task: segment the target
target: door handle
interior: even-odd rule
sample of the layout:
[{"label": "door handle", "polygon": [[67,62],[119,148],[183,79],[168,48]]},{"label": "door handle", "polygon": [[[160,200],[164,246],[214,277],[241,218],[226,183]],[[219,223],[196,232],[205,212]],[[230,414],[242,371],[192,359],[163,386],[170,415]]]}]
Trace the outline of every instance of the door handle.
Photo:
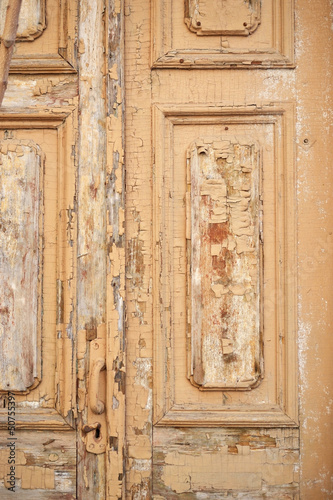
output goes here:
[{"label": "door handle", "polygon": [[97,415],[101,415],[105,410],[105,405],[99,398],[100,377],[100,373],[106,368],[105,359],[101,358],[97,358],[93,363],[91,375],[90,380],[89,397],[89,401],[90,407],[92,412]]},{"label": "door handle", "polygon": [[95,431],[99,432],[101,427],[101,423],[99,422],[95,422],[95,423],[88,425],[84,425],[82,429],[85,434],[86,434],[95,430]]},{"label": "door handle", "polygon": [[106,359],[105,338],[106,332],[102,329],[98,332],[98,336],[90,342],[89,357],[89,378],[87,384],[88,385],[86,422],[82,429],[85,438],[86,448],[88,452],[96,454],[105,453],[107,442],[107,434],[106,415],[107,411],[106,400]]}]

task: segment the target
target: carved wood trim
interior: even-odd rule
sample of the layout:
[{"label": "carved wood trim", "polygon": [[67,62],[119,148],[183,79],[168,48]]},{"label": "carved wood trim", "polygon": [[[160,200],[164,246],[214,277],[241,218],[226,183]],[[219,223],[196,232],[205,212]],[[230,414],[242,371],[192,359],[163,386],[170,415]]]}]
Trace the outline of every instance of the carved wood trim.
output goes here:
[{"label": "carved wood trim", "polygon": [[[229,46],[228,40],[221,39],[221,45],[217,49],[213,43],[211,48],[207,48],[207,44],[202,46],[202,40],[218,38],[211,33],[206,34],[210,36],[197,36],[195,40],[190,43],[188,48],[175,41],[176,28],[173,22],[174,10],[171,2],[164,0],[156,0],[152,7],[152,42],[151,64],[153,68],[173,68],[184,69],[192,67],[206,69],[236,68],[243,69],[294,68],[294,0],[282,0],[272,1],[272,12],[270,41],[264,50],[261,45],[248,47],[245,41],[250,40],[264,27],[263,21],[250,37],[242,35],[228,35],[231,39],[236,36],[240,37],[244,41],[243,48]],[[188,30],[188,37],[194,37],[193,33]],[[186,0],[186,5],[193,0]],[[220,37],[226,37],[219,32]],[[197,35],[203,32],[197,31]]]},{"label": "carved wood trim", "polygon": [[[76,73],[77,64],[76,63],[76,40],[77,34],[76,30],[77,10],[77,0],[71,1],[65,0],[60,2],[57,8],[59,9],[58,15],[59,19],[58,40],[58,48],[57,52],[48,54],[34,53],[34,40],[29,46],[32,53],[15,54],[12,59],[10,70],[10,74],[33,74],[48,73],[52,74],[63,73]],[[47,37],[50,31],[50,27],[46,23],[43,38]],[[55,7],[49,2],[47,11],[49,16],[52,15],[51,9]],[[25,41],[19,39],[18,42]],[[50,35],[55,36],[51,32]]]},{"label": "carved wood trim", "polygon": [[[25,8],[25,4],[29,4],[23,0],[19,19],[19,23],[18,30],[16,38],[16,41],[23,42],[28,41],[32,41],[41,36],[46,27],[46,0],[39,0],[38,4],[40,7],[38,20],[35,26],[31,29],[26,28],[23,32],[20,23],[20,19],[24,13]],[[3,13],[8,5],[8,0],[0,7]],[[28,10],[34,7],[31,5],[27,5]]]},{"label": "carved wood trim", "polygon": [[[226,137],[222,136],[208,144],[204,137],[194,142],[188,150],[187,159],[187,188],[186,223],[189,230],[187,236],[187,333],[190,343],[188,351],[189,361],[188,377],[193,385],[203,390],[251,390],[260,383],[262,376],[262,338],[263,321],[260,301],[262,286],[262,242],[260,236],[261,202],[261,154],[259,145],[248,137]],[[223,329],[223,339],[219,337]]]},{"label": "carved wood trim", "polygon": [[248,36],[254,32],[258,27],[261,21],[261,4],[259,0],[254,0],[250,2],[251,4],[250,8],[251,18],[249,23],[247,18],[239,18],[239,12],[237,15],[240,27],[236,28],[205,28],[205,14],[201,15],[200,0],[185,0],[185,22],[190,31],[202,36],[213,35],[219,35]]},{"label": "carved wood trim", "polygon": [[47,129],[45,128],[57,129],[60,125],[64,124],[66,119],[73,113],[75,108],[70,106],[66,108],[58,108],[40,111],[34,108],[20,109],[7,108],[3,107],[0,110],[0,130],[29,129],[29,128],[38,129]]},{"label": "carved wood trim", "polygon": [[[293,146],[294,128],[294,104],[287,101],[260,107],[235,107],[188,105],[155,105],[153,118],[154,141],[154,246],[156,250],[154,261],[154,362],[154,424],[162,426],[220,426],[297,427],[297,361],[296,338],[296,287],[295,264],[296,255],[294,150]],[[186,327],[174,326],[174,317],[186,317],[187,311],[179,312],[183,298],[175,298],[174,282],[168,278],[178,272],[173,266],[173,251],[179,247],[179,234],[175,243],[172,229],[175,216],[173,209],[174,198],[181,199],[181,193],[173,194],[175,161],[177,155],[177,171],[179,170],[180,152],[175,150],[177,127],[181,130],[200,125],[221,126],[221,129],[236,127],[260,128],[263,135],[266,127],[272,133],[273,164],[269,167],[273,176],[275,199],[274,211],[275,223],[271,217],[269,226],[273,229],[275,236],[269,233],[270,242],[268,248],[273,256],[269,265],[275,269],[273,273],[275,286],[264,290],[263,308],[269,318],[276,318],[274,326],[265,323],[263,337],[269,340],[269,346],[276,345],[276,353],[268,359],[275,360],[269,371],[273,371],[269,384],[271,396],[269,402],[252,404],[251,401],[261,386],[248,389],[253,396],[246,396],[246,403],[234,405],[228,403],[228,397],[223,388],[216,388],[216,403],[212,404],[211,391],[201,392],[197,403],[186,399],[186,389],[181,392],[185,399],[181,400],[177,395],[179,386],[185,383],[186,369],[183,378],[179,378],[179,352],[175,353],[175,345],[179,345],[180,339],[186,344]],[[249,391],[231,391],[240,401]],[[264,212],[268,197],[264,195]],[[181,281],[177,281],[177,289],[182,288]],[[185,157],[188,144],[184,144]],[[271,246],[276,237],[273,251]],[[265,172],[265,160],[263,166]]]},{"label": "carved wood trim", "polygon": [[[41,342],[42,292],[41,288],[43,267],[42,248],[44,201],[44,184],[43,177],[45,161],[45,155],[39,146],[33,141],[13,140],[5,137],[0,143],[2,163],[4,208],[1,222],[3,234],[3,258],[1,274],[5,292],[1,300],[2,308],[1,313],[9,320],[3,330],[2,351],[11,356],[10,360],[1,357],[1,385],[0,392],[7,391],[20,394],[27,394],[39,384],[41,377],[41,360],[40,354]],[[25,318],[25,324],[22,329],[22,319]],[[25,157],[25,163],[21,162]]]},{"label": "carved wood trim", "polygon": [[[72,431],[75,425],[70,424],[55,410],[47,408],[41,408],[36,411],[32,408],[27,408],[16,410],[15,428],[19,430],[31,430],[40,431],[44,430],[51,431],[55,430]],[[7,416],[5,412],[0,412],[0,429],[6,431],[8,427]]]},{"label": "carved wood trim", "polygon": [[[15,110],[2,108],[0,114],[0,131],[4,131],[8,137],[14,136],[16,142],[25,141],[25,136],[34,137],[36,144],[40,143],[45,159],[44,175],[45,183],[44,197],[45,201],[44,215],[43,250],[42,255],[44,271],[42,290],[43,302],[47,302],[47,309],[54,300],[55,321],[52,329],[49,324],[50,320],[43,315],[43,325],[40,345],[42,368],[38,391],[44,396],[40,399],[34,391],[35,386],[31,387],[27,402],[23,393],[16,393],[16,427],[22,429],[74,429],[74,419],[76,415],[76,347],[75,342],[76,320],[73,310],[76,294],[75,282],[76,268],[76,240],[75,217],[73,194],[75,189],[74,138],[74,127],[77,119],[75,107],[68,107],[40,111],[33,109],[19,109]],[[47,207],[51,196],[53,209],[57,209],[58,217],[53,223],[55,232],[50,225],[51,214]],[[0,413],[0,428],[7,427],[7,408],[1,408]],[[50,357],[50,345],[54,345],[53,351],[54,363],[49,366],[44,358],[46,354]],[[57,280],[53,281],[48,275],[55,265]],[[56,251],[52,250],[54,236],[46,236],[46,230],[50,235],[56,233]],[[42,139],[48,132],[52,134],[53,139]],[[6,398],[6,393],[2,391],[2,398]]]}]

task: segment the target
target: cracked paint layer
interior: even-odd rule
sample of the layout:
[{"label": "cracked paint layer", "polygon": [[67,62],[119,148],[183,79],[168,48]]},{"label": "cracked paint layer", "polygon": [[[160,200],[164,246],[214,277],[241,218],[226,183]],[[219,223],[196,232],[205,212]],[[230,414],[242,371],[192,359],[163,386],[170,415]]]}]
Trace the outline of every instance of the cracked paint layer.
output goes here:
[{"label": "cracked paint layer", "polygon": [[259,232],[259,186],[260,170],[258,146],[247,139],[222,139],[218,142],[197,141],[189,152],[188,167],[189,206],[187,212],[188,224],[192,228],[188,247],[188,257],[190,261],[191,277],[188,276],[190,293],[188,305],[192,312],[190,329],[192,358],[191,380],[203,388],[249,388],[257,382],[260,374],[260,255]]},{"label": "cracked paint layer", "polygon": [[[110,85],[105,101],[107,110],[105,124],[107,157],[105,178],[95,179],[88,184],[88,203],[107,199],[102,216],[94,220],[106,226],[103,252],[98,253],[105,263],[102,300],[106,302],[105,316],[91,314],[82,321],[77,336],[75,317],[75,259],[70,260],[66,252],[55,250],[59,244],[76,254],[77,201],[68,177],[65,183],[69,191],[59,213],[52,197],[56,180],[51,168],[46,173],[47,199],[53,209],[47,212],[46,256],[44,277],[50,300],[45,301],[43,353],[47,376],[36,389],[26,396],[20,396],[19,448],[17,455],[18,484],[22,498],[72,499],[78,496],[89,499],[100,489],[102,497],[163,500],[168,499],[218,500],[222,498],[294,500],[327,497],[331,494],[332,453],[328,444],[332,433],[331,400],[332,365],[330,361],[332,310],[330,247],[332,171],[330,167],[331,145],[329,130],[331,114],[331,2],[303,0],[296,2],[297,67],[296,71],[268,69],[293,67],[293,2],[266,0],[261,24],[250,37],[197,36],[189,31],[184,22],[184,2],[155,1],[125,0],[126,55],[118,56],[117,39],[120,31],[122,2],[115,0],[108,4],[80,2],[82,22],[91,21],[90,27],[82,30],[78,49],[81,56],[88,47],[90,59],[95,60],[96,52],[89,49],[90,42],[106,53],[95,66],[85,59],[80,67],[87,89],[103,65],[102,77],[90,97],[94,99],[108,77]],[[155,169],[155,151],[151,149],[151,103],[178,103],[238,106],[297,99],[298,124],[295,142],[299,162],[298,221],[299,268],[300,394],[302,453],[299,460],[298,429],[206,429],[182,428],[155,427],[153,440],[151,411],[153,378],[152,361],[152,295],[156,290],[152,277],[156,248],[151,235],[152,212],[157,206],[151,196]],[[5,100],[5,106],[45,109],[76,104],[78,75],[55,74],[61,66],[65,72],[74,70],[66,60],[66,37],[58,26],[58,3],[49,0],[51,16],[43,36],[32,42],[19,44]],[[109,439],[107,454],[98,460],[85,453],[79,443],[78,495],[75,490],[76,453],[75,432],[68,429],[55,432],[50,426],[67,425],[58,416],[75,412],[76,381],[71,370],[76,368],[72,351],[73,342],[78,348],[79,413],[85,412],[87,364],[90,347],[101,325],[106,328],[109,371],[108,408]],[[127,118],[126,130],[127,204],[125,217],[124,147],[121,127],[123,102],[120,56],[126,60]],[[0,452],[0,497],[11,499],[13,495],[5,490],[4,479],[7,451]],[[205,391],[205,395],[224,409],[230,404],[230,393]],[[127,449],[124,444],[124,369],[128,371],[127,388]],[[164,346],[169,360],[179,355],[179,345],[185,344],[183,337],[175,347],[173,338]],[[95,156],[87,156],[90,120],[86,118],[80,142],[89,161]],[[197,124],[195,134],[183,141],[184,147],[205,134],[205,126]],[[63,148],[53,144],[46,157],[58,166],[56,156]],[[275,364],[274,341],[265,345],[271,364]],[[125,305],[125,219],[126,223],[127,281],[127,310]],[[177,237],[185,238],[185,220],[183,216],[177,227]],[[212,15],[207,1],[187,1],[205,8],[208,15],[201,23]],[[199,393],[188,381],[184,370],[183,396],[189,389]],[[281,147],[273,146],[272,156],[284,155],[285,136]],[[254,391],[239,391],[247,404],[251,403]],[[210,257],[219,257],[221,245],[213,242]],[[127,321],[127,368],[123,350],[125,346],[124,325]],[[212,300],[224,299],[221,288],[211,294]],[[65,271],[55,272],[55,262],[66,262]],[[108,16],[112,20],[109,34],[104,32],[104,23]],[[227,338],[222,345],[227,357],[232,345]],[[30,59],[36,42],[41,59]],[[288,339],[282,334],[277,340],[289,350]],[[174,71],[185,66],[208,71]],[[5,397],[1,396],[2,419],[6,416]],[[127,474],[126,495],[122,490],[124,486],[124,462]],[[87,304],[97,298],[87,290]],[[49,142],[49,130],[42,130],[45,143]],[[75,11],[73,1],[60,3]],[[92,104],[90,111],[94,121],[98,112]],[[289,240],[278,255],[284,259]],[[173,314],[166,300],[165,316]],[[287,210],[279,198],[278,212]],[[24,130],[32,140],[36,130]],[[266,195],[274,199],[278,192],[271,190]],[[246,68],[264,67],[265,71],[251,71]],[[105,477],[108,491],[99,486]],[[180,251],[174,265],[181,267]],[[163,377],[167,377],[169,366],[163,366]],[[212,135],[221,134],[221,128],[217,125]],[[157,68],[164,66],[163,70],[150,70],[150,62]],[[174,204],[172,190],[165,195]],[[92,289],[102,272],[99,267]],[[100,13],[95,20],[94,9],[97,5]],[[217,28],[218,15],[210,21]],[[82,100],[89,105],[88,91]],[[87,235],[91,237],[91,225],[87,224]],[[171,153],[161,137],[161,146]],[[186,354],[182,354],[180,362],[185,365]],[[56,311],[56,281],[58,285],[58,299]],[[299,468],[301,472],[301,492],[299,488]],[[43,66],[45,75],[36,74]],[[163,278],[171,281],[167,270]],[[105,120],[104,105],[100,120]],[[23,482],[23,467],[28,467]],[[59,216],[61,231],[56,229]],[[78,252],[80,260],[88,257]]]},{"label": "cracked paint layer", "polygon": [[[199,499],[204,498],[222,498],[220,492],[224,492],[223,497],[244,498],[274,498],[295,499],[298,491],[299,471],[298,465],[299,455],[299,442],[297,430],[235,429],[231,430],[211,429],[174,429],[156,429],[154,459],[154,473],[156,498],[166,499],[187,498]],[[167,441],[169,445],[167,450],[165,446]]]},{"label": "cracked paint layer", "polygon": [[[22,3],[20,12],[17,36],[18,40],[30,41],[33,40],[41,35],[46,27],[45,6],[45,0],[22,0]],[[5,0],[1,2],[0,13],[0,31],[2,34],[5,20],[5,14],[9,1],[10,0]]]},{"label": "cracked paint layer", "polygon": [[42,271],[41,240],[42,236],[43,188],[43,155],[38,145],[28,141],[23,142],[7,140],[0,142],[1,151],[0,156],[1,169],[0,178],[1,216],[0,221],[0,274],[3,292],[0,301],[1,320],[0,325],[0,344],[1,352],[7,352],[6,357],[0,357],[0,390],[25,391],[32,386],[38,375],[38,337],[40,333],[40,283]]},{"label": "cracked paint layer", "polygon": [[152,182],[149,175],[151,160],[151,140],[150,105],[151,79],[149,65],[150,35],[149,30],[151,6],[149,2],[134,2],[126,0],[124,13],[125,25],[125,45],[126,49],[125,66],[126,112],[125,120],[126,126],[126,214],[126,315],[127,321],[126,338],[127,360],[126,401],[126,439],[127,443],[126,466],[126,492],[125,497],[134,500],[150,500],[152,496],[151,460],[152,452],[152,293],[151,239],[152,235]]},{"label": "cracked paint layer", "polygon": [[31,431],[24,430],[19,432],[15,461],[15,470],[16,484],[15,493],[8,490],[10,486],[7,475],[10,470],[10,464],[8,464],[8,449],[5,444],[0,447],[0,482],[1,498],[8,499],[18,496],[24,499],[32,499],[37,500],[45,498],[72,500],[77,497],[74,495],[76,478],[75,470],[76,458],[75,432],[64,433],[47,430],[36,432],[33,440]]},{"label": "cracked paint layer", "polygon": [[[97,399],[105,402],[105,392],[102,381],[105,376],[105,369],[96,374],[100,378],[93,387],[92,380],[93,361],[95,354],[91,351],[99,345],[101,353],[97,356],[105,362],[106,310],[106,263],[107,259],[106,236],[106,156],[107,149],[105,73],[106,75],[105,46],[106,25],[105,20],[105,3],[100,0],[93,3],[83,0],[80,4],[79,35],[79,66],[80,70],[79,91],[78,179],[77,187],[78,217],[77,268],[78,272],[77,291],[77,319],[78,331],[85,331],[87,336],[80,335],[82,344],[80,350],[82,357],[79,364],[79,374],[78,389],[80,396],[80,410],[78,424],[78,475],[86,479],[77,484],[77,496],[83,500],[93,497],[100,500],[106,497],[106,448],[105,411],[99,420],[94,418],[92,401]],[[92,433],[84,433],[84,427],[93,425],[95,420],[102,424],[101,433],[103,443],[96,442]],[[100,390],[97,394],[91,392],[96,385]]]},{"label": "cracked paint layer", "polygon": [[247,36],[255,31],[261,22],[260,11],[261,6],[259,0],[216,0],[212,1],[202,0],[185,0],[185,22],[190,30],[194,32],[198,35],[229,35]]},{"label": "cracked paint layer", "polygon": [[124,113],[125,107],[124,90],[124,4],[118,0],[110,0],[107,4],[107,78],[106,82],[107,140],[106,195],[107,225],[107,280],[106,289],[107,311],[107,332],[106,349],[107,371],[107,424],[108,428],[106,493],[108,499],[113,500],[124,498],[125,484],[125,388],[126,379],[125,330],[126,311],[125,306],[125,166],[125,142]]},{"label": "cracked paint layer", "polygon": [[257,0],[187,0],[172,5],[166,0],[155,0],[153,12],[153,29],[152,60],[155,68],[228,69],[242,68],[244,69],[281,67],[279,68],[294,67],[293,32],[293,3],[289,0],[265,0],[265,10],[261,8],[261,2]]}]

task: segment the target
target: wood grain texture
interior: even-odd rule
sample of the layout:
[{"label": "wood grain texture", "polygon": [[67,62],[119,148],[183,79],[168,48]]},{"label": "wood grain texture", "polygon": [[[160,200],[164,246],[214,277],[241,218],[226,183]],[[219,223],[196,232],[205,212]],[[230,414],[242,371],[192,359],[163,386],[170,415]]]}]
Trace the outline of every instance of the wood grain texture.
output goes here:
[{"label": "wood grain texture", "polygon": [[106,352],[107,374],[107,421],[108,431],[107,454],[107,495],[110,500],[116,500],[125,496],[125,459],[126,453],[125,430],[126,343],[125,260],[125,201],[126,195],[125,172],[125,82],[124,67],[125,59],[124,36],[124,2],[109,0],[107,12],[108,18],[106,32],[106,42],[109,54],[108,63],[107,94],[107,157],[106,176],[107,240],[107,286],[106,290],[107,310]]},{"label": "wood grain texture", "polygon": [[226,138],[222,136],[214,141],[209,139],[198,140],[188,151],[187,179],[190,207],[185,216],[190,219],[191,233],[187,257],[191,275],[187,277],[187,287],[190,292],[187,304],[192,316],[188,327],[191,340],[191,363],[190,380],[203,389],[230,388],[250,388],[260,380],[260,248],[259,244],[260,178],[260,161],[258,147],[247,138]]},{"label": "wood grain texture", "polygon": [[194,32],[198,35],[204,35],[247,36],[253,33],[257,29],[261,19],[261,3],[257,0],[250,0],[246,1],[240,0],[223,0],[216,0],[209,2],[206,0],[185,0],[185,22],[190,30]]},{"label": "wood grain texture", "polygon": [[21,431],[18,435],[18,441],[16,445],[15,467],[16,483],[15,492],[8,490],[9,485],[7,475],[10,469],[8,462],[8,449],[5,441],[0,448],[0,486],[1,498],[8,500],[16,496],[26,500],[45,499],[59,499],[71,500],[76,498],[76,448],[75,435],[73,431],[65,434],[48,430],[32,433],[28,431]]},{"label": "wood grain texture", "polygon": [[[20,11],[17,35],[17,40],[23,41],[31,41],[40,36],[46,27],[46,0],[22,0],[22,3]],[[10,0],[2,0],[0,7],[0,33],[3,33],[4,25],[5,13]]]},{"label": "wood grain texture", "polygon": [[[9,73],[22,74],[52,74],[75,73],[77,66],[77,34],[78,6],[77,0],[65,0],[61,2],[50,0],[39,0],[22,0],[22,10],[18,38]],[[4,12],[6,1],[1,3],[0,13]]]},{"label": "wood grain texture", "polygon": [[7,6],[5,13],[5,20],[1,39],[0,52],[0,105],[1,107],[6,87],[7,89],[9,71],[12,58],[14,51],[14,47],[18,26],[18,22],[21,5],[21,0],[12,0]]},{"label": "wood grain texture", "polygon": [[[72,200],[73,176],[72,140],[73,110],[68,107],[64,110],[41,112],[37,110],[6,110],[1,113],[1,136],[12,138],[6,142],[15,142],[33,151],[34,140],[38,142],[43,153],[43,202],[40,206],[43,213],[44,226],[40,228],[39,238],[43,238],[40,254],[40,271],[44,271],[43,276],[43,285],[39,291],[43,301],[43,315],[37,314],[37,319],[42,319],[42,339],[38,339],[38,350],[43,361],[41,383],[26,395],[16,395],[15,421],[16,425],[16,482],[15,493],[25,498],[74,498],[76,486],[75,456],[76,452],[75,434],[72,427],[73,408],[72,395],[73,341],[71,334],[72,322],[67,287],[74,289],[72,282],[74,272],[71,255],[73,247],[71,224],[67,218]],[[8,490],[8,448],[4,447],[1,453],[2,468],[4,481],[1,481],[0,491],[3,498],[12,498],[13,492]],[[1,420],[2,436],[8,443],[7,416],[8,400],[5,392],[1,398]],[[57,294],[56,278],[66,283]],[[53,216],[59,209],[59,217]]]},{"label": "wood grain texture", "polygon": [[126,438],[127,445],[126,456],[126,497],[135,500],[149,500],[153,497],[151,472],[152,446],[152,396],[153,392],[152,361],[152,315],[153,301],[152,238],[152,155],[151,142],[152,126],[150,117],[151,95],[151,73],[149,65],[150,43],[150,21],[152,2],[136,2],[126,0],[124,8],[125,22],[125,87],[126,99],[125,114],[126,168],[126,338]]},{"label": "wood grain texture", "polygon": [[[79,67],[80,71],[79,90],[79,113],[78,164],[77,207],[78,220],[77,271],[77,325],[80,338],[78,372],[79,417],[77,423],[79,431],[77,435],[78,443],[78,475],[86,480],[77,483],[77,496],[83,500],[88,499],[104,500],[106,493],[106,453],[96,454],[90,453],[87,444],[94,445],[81,429],[94,423],[96,419],[90,420],[91,413],[88,409],[88,395],[93,356],[90,352],[93,348],[92,342],[96,339],[103,338],[105,343],[106,303],[106,170],[106,150],[107,146],[106,125],[106,102],[105,83],[106,67],[105,52],[106,30],[104,1],[99,0],[92,5],[90,1],[82,0],[80,4],[79,38],[80,48]],[[105,359],[105,350],[99,355]]]},{"label": "wood grain texture", "polygon": [[43,226],[42,220],[43,208],[43,178],[44,156],[38,145],[32,142],[1,141],[0,161],[1,165],[1,224],[0,241],[1,253],[0,272],[3,291],[0,301],[1,322],[0,343],[1,352],[8,354],[0,359],[0,390],[25,391],[33,385],[40,374],[40,366],[41,352],[37,353],[41,331],[41,300],[42,256],[41,249]]},{"label": "wood grain texture", "polygon": [[217,69],[228,68],[250,69],[261,68],[294,68],[294,42],[293,38],[294,28],[294,2],[287,0],[267,0],[261,10],[261,2],[254,1],[226,0],[215,0],[210,2],[203,0],[185,0],[185,12],[183,0],[177,0],[172,3],[165,0],[156,0],[152,7],[152,26],[154,42],[151,46],[151,65],[156,68],[213,68]]},{"label": "wood grain texture", "polygon": [[299,446],[298,431],[287,429],[195,429],[168,429],[158,428],[154,434],[154,491],[157,498],[179,499],[194,498],[206,495],[210,499],[217,500],[221,498],[246,498],[258,500],[266,496],[271,499],[296,500],[298,493],[298,474]]},{"label": "wood grain texture", "polygon": [[[294,190],[293,152],[294,108],[293,103],[283,102],[260,107],[233,107],[213,105],[174,105],[157,103],[153,109],[155,163],[154,190],[154,276],[155,282],[154,313],[154,420],[156,425],[213,426],[297,426],[297,400],[295,324],[296,320],[295,297],[295,246]],[[254,293],[247,323],[253,325],[256,348],[253,355],[252,380],[245,381],[242,390],[240,380],[232,387],[223,386],[224,349],[230,350],[238,341],[225,337],[209,326],[226,296],[222,292],[230,288],[230,297],[241,297],[248,283],[252,263],[257,270],[251,279],[257,292],[260,286],[260,302]],[[211,242],[203,243],[213,222],[221,225],[225,219],[230,221],[231,238],[235,238],[235,251],[243,249],[249,244],[257,248],[257,257],[249,256],[234,274],[230,264],[228,272],[215,282],[224,265],[213,268],[218,256],[212,254]],[[245,167],[252,161],[259,166],[251,188],[255,194],[253,222],[263,211],[263,258],[259,257],[259,221],[255,222],[252,235],[250,216],[237,210],[237,185],[253,169]],[[223,165],[237,165],[235,149],[222,151],[227,142],[237,145],[257,144],[253,151],[253,158],[242,151],[243,176],[239,171],[235,179],[223,169]],[[218,167],[224,175],[226,204],[218,197],[224,193],[215,186],[208,188],[208,180],[218,181]],[[216,233],[219,239],[214,240],[213,253],[221,254],[223,234]],[[207,206],[209,189],[217,200],[214,205]],[[230,317],[230,325],[237,325],[239,314],[235,311]],[[288,341],[288,349],[278,340],[282,330]],[[234,184],[229,205],[227,191],[229,182]],[[228,276],[245,280],[239,288]],[[210,172],[211,179],[205,179],[197,172]],[[199,389],[186,380],[187,375],[198,383]],[[206,390],[205,383],[206,372],[211,379]],[[245,351],[249,349],[247,339],[242,340]],[[190,223],[186,223],[186,213],[191,212]],[[187,258],[189,245],[194,257]],[[231,370],[230,376],[236,382],[237,376]],[[194,194],[191,198],[188,178]],[[202,258],[198,248],[204,246]],[[263,181],[258,181],[261,168]],[[193,244],[186,243],[193,235]],[[213,344],[220,334],[220,341]],[[261,269],[258,273],[258,257]],[[261,151],[259,157],[254,151]]]},{"label": "wood grain texture", "polygon": [[[332,362],[332,209],[331,72],[333,33],[331,29],[332,8],[328,0],[261,1],[261,22],[251,35],[214,35],[221,19],[215,5],[241,5],[237,2],[193,0],[207,15],[197,19],[211,34],[190,31],[185,22],[184,0],[141,0],[79,1],[81,20],[77,26],[77,2],[47,0],[51,14],[42,36],[19,44],[0,118],[0,141],[34,141],[45,154],[44,190],[43,313],[41,353],[43,362],[41,382],[27,394],[17,394],[17,496],[28,499],[127,498],[134,500],[250,499],[301,500],[329,498],[332,490]],[[200,137],[208,147],[217,140],[240,144],[242,136],[255,147],[261,168],[260,203],[263,211],[260,307],[261,352],[260,383],[248,390],[200,390],[187,379],[191,369],[190,311],[185,302],[189,297],[191,216],[187,170],[187,151]],[[102,335],[106,343],[106,388],[95,389],[97,399],[105,404],[108,439],[105,453],[90,455],[83,427],[87,420],[91,349]],[[8,456],[4,445],[0,453],[0,498],[16,497],[4,485]],[[7,443],[6,393],[0,393],[0,423],[2,444]],[[84,247],[91,242],[94,254],[82,257],[77,248],[77,227]],[[86,326],[85,312],[96,311],[101,302],[103,313]],[[208,193],[203,195],[209,205],[201,204],[202,210],[221,209]],[[77,302],[77,266],[82,258],[87,260],[80,268],[80,296]],[[77,54],[80,61],[81,82],[75,72]],[[207,257],[219,257],[221,251],[215,246]],[[233,348],[228,338],[221,350]],[[79,86],[82,93],[79,110],[77,96]],[[208,274],[215,274],[212,258]],[[81,271],[88,270],[85,284]],[[204,232],[209,224],[202,220]],[[218,163],[210,161],[213,171]]]}]

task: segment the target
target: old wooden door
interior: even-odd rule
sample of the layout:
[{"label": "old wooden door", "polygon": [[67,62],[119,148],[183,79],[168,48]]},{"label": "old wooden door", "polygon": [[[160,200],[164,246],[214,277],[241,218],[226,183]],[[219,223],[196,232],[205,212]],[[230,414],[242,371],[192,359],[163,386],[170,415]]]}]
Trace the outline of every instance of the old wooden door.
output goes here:
[{"label": "old wooden door", "polygon": [[[333,497],[332,402],[332,284],[332,146],[330,141],[332,113],[332,8],[330,0],[108,0],[23,0],[18,37],[7,93],[0,114],[1,177],[0,268],[2,291],[0,302],[0,389],[1,393],[0,498],[55,499],[212,499],[229,498],[324,499]],[[1,0],[1,28],[7,0]]]},{"label": "old wooden door", "polygon": [[127,309],[128,331],[127,391],[128,498],[180,499],[263,498],[315,500],[333,497],[332,394],[332,194],[332,3],[327,0],[153,0],[129,0],[125,2],[126,96],[126,147]]},{"label": "old wooden door", "polygon": [[[0,373],[1,407],[0,498],[58,499],[73,498],[100,499],[120,497],[123,480],[122,440],[124,435],[124,380],[123,339],[124,243],[122,177],[122,89],[118,81],[122,76],[121,57],[121,6],[116,2],[63,0],[23,0],[15,52],[12,62],[9,84],[0,114],[1,154],[1,229],[0,234],[1,300],[1,350]],[[8,1],[1,0],[1,30]]]}]

